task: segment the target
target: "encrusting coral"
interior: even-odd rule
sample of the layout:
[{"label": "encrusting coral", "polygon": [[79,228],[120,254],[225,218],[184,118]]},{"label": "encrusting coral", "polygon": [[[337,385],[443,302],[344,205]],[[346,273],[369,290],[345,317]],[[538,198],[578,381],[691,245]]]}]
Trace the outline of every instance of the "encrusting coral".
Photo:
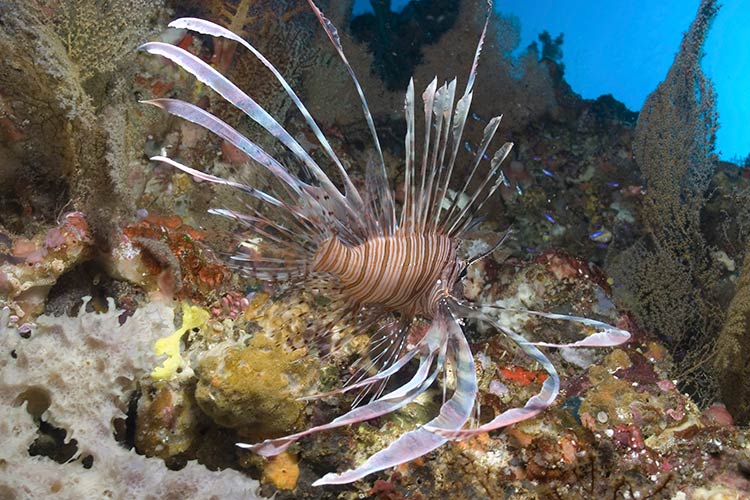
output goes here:
[{"label": "encrusting coral", "polygon": [[[277,436],[299,428],[309,417],[305,403],[298,398],[313,392],[318,385],[320,365],[301,344],[306,325],[302,318],[311,310],[303,301],[277,299],[274,303],[265,293],[256,293],[253,299],[237,301],[241,308],[240,315],[232,308],[211,307],[213,317],[204,309],[183,304],[182,326],[172,333],[156,340],[153,345],[156,354],[166,355],[166,359],[155,363],[148,376],[140,378],[135,423],[135,446],[137,451],[151,457],[160,457],[171,467],[178,467],[194,457],[211,468],[230,465],[258,473],[264,482],[276,484],[279,489],[293,489],[298,468],[294,455],[290,454],[278,460],[253,460],[234,446],[235,442],[248,436],[257,439]],[[213,438],[206,438],[206,432],[213,433]]]},{"label": "encrusting coral", "polygon": [[296,349],[290,346],[298,342],[304,328],[301,317],[310,310],[304,303],[290,306],[283,301],[262,305],[267,298],[260,293],[245,312],[245,316],[254,319],[260,327],[249,336],[236,339],[229,338],[206,349],[201,347],[195,352],[193,364],[197,380],[195,396],[198,405],[213,421],[222,426],[235,429],[242,435],[251,436],[256,439],[282,435],[295,429],[302,424],[305,405],[299,398],[308,395],[316,387],[319,367],[307,354],[307,349]]},{"label": "encrusting coral", "polygon": [[0,277],[0,305],[10,307],[13,313],[12,322],[27,323],[32,322],[36,316],[42,313],[49,292],[60,276],[91,257],[93,253],[91,233],[85,216],[78,211],[63,215],[56,227],[48,228],[31,238],[15,235],[6,235],[0,230]]},{"label": "encrusting coral", "polygon": [[115,248],[111,252],[107,259],[112,274],[142,286],[145,290],[169,297],[187,297],[201,302],[217,298],[217,293],[228,280],[230,274],[225,264],[219,260],[205,243],[207,236],[205,231],[196,229],[186,224],[177,216],[167,217],[147,216],[124,228]]},{"label": "encrusting coral", "polygon": [[140,394],[137,404],[134,445],[137,452],[147,456],[162,458],[170,469],[178,469],[184,465],[191,448],[199,438],[204,420],[200,411],[195,404],[192,386],[175,383],[160,383],[150,384],[145,380],[140,383]]}]

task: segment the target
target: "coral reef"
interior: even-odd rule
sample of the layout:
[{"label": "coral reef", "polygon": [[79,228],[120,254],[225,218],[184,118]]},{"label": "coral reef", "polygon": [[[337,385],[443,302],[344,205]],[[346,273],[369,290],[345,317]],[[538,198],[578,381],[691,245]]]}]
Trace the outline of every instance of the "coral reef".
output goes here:
[{"label": "coral reef", "polygon": [[274,484],[280,489],[294,489],[297,479],[296,459],[292,453],[271,461],[241,451],[234,444],[239,441],[257,440],[286,433],[303,425],[309,417],[305,403],[298,399],[314,392],[318,382],[320,366],[300,344],[305,327],[302,317],[310,308],[298,300],[269,302],[267,294],[259,293],[250,301],[246,301],[241,315],[232,318],[232,311],[212,317],[205,310],[183,304],[182,326],[154,343],[155,354],[165,354],[168,359],[155,364],[148,377],[139,378],[138,384],[140,395],[136,403],[135,430],[135,449],[149,457],[161,457],[172,468],[180,468],[194,458],[212,468],[232,467],[249,470],[265,483]]},{"label": "coral reef", "polygon": [[[40,317],[30,337],[24,338],[16,329],[7,327],[9,313],[7,309],[0,311],[0,393],[0,428],[5,440],[0,455],[0,493],[3,498],[43,498],[54,494],[64,498],[135,498],[179,496],[189,498],[253,498],[257,484],[236,471],[213,472],[192,461],[179,471],[169,470],[162,461],[138,455],[115,440],[115,420],[126,418],[126,409],[138,379],[149,373],[157,361],[152,349],[153,341],[171,330],[172,312],[169,306],[153,302],[137,311],[121,326],[119,319],[122,314],[111,302],[108,311],[102,313],[86,312],[85,303],[76,317]],[[40,422],[62,429],[75,451],[66,464],[59,464],[45,456],[30,456],[30,446],[40,439]]]},{"label": "coral reef", "polygon": [[272,483],[278,490],[294,490],[298,481],[299,473],[299,469],[296,455],[286,451],[275,457],[270,458],[267,465],[264,469],[264,481]]},{"label": "coral reef", "polygon": [[154,350],[157,355],[166,355],[167,357],[163,364],[155,368],[151,373],[151,377],[156,380],[168,380],[173,378],[187,367],[180,353],[180,349],[182,337],[189,331],[197,330],[204,328],[209,316],[208,312],[195,306],[188,306],[183,303],[182,314],[182,325],[178,330],[166,337],[157,340],[154,346]]},{"label": "coral reef", "polygon": [[[354,463],[404,432],[430,419],[442,399],[438,391],[430,392],[401,412],[331,434],[313,437],[298,444],[300,478],[293,492],[277,491],[278,499],[308,496],[319,498],[453,498],[554,499],[607,498],[698,499],[724,494],[731,498],[750,498],[750,479],[747,473],[749,431],[735,427],[725,408],[718,406],[702,411],[671,381],[672,360],[658,340],[638,329],[627,315],[619,315],[610,301],[608,279],[596,266],[562,252],[547,252],[528,263],[497,253],[498,258],[482,261],[470,272],[466,286],[477,296],[511,306],[545,308],[616,320],[635,333],[633,342],[611,352],[566,350],[551,354],[564,380],[562,401],[538,418],[517,424],[502,433],[491,433],[444,447],[427,456],[341,490],[320,491],[308,487],[314,471],[333,463]],[[505,409],[516,405],[537,390],[545,375],[513,353],[501,336],[474,328],[471,339],[480,382],[482,421]],[[549,341],[551,332],[556,332],[555,342],[566,339],[565,326],[509,315],[501,320]],[[319,406],[316,412],[331,410]]]},{"label": "coral reef", "polygon": [[[469,268],[463,284],[467,298],[607,319],[635,333],[633,342],[609,353],[551,352],[565,390],[557,405],[532,421],[440,449],[426,457],[346,487],[311,488],[321,471],[346,468],[433,416],[443,395],[433,390],[397,414],[304,440],[270,461],[240,450],[235,446],[325,422],[349,409],[353,396],[301,401],[297,397],[335,388],[346,378],[359,346],[353,344],[331,359],[320,359],[310,335],[324,298],[267,296],[259,283],[240,281],[214,256],[231,248],[234,228],[204,214],[210,206],[232,206],[227,194],[174,171],[149,164],[145,158],[166,150],[197,166],[262,187],[267,181],[235,150],[191,125],[164,120],[136,102],[144,96],[187,96],[207,109],[220,107],[218,98],[171,67],[134,54],[137,44],[154,37],[172,15],[200,15],[224,23],[251,39],[298,90],[358,184],[369,153],[367,131],[344,71],[332,57],[304,2],[229,0],[170,2],[158,0],[37,0],[0,5],[0,295],[0,498],[123,498],[168,497],[199,498],[327,498],[682,499],[750,498],[749,431],[734,425],[748,422],[747,348],[750,266],[745,255],[750,227],[750,178],[744,170],[714,160],[712,136],[716,123],[711,86],[699,69],[700,51],[717,3],[704,0],[670,71],[637,117],[610,96],[583,101],[564,83],[561,36],[543,35],[515,61],[506,55],[517,47],[518,26],[493,13],[474,98],[482,110],[467,124],[469,138],[480,137],[488,116],[505,113],[503,138],[516,142],[505,186],[462,251],[468,256],[490,249],[511,223],[514,236],[487,258]],[[417,1],[396,19],[382,0],[376,17],[350,19],[352,1],[330,2],[325,9],[340,33],[374,113],[391,179],[402,179],[404,74],[422,86],[436,75],[465,77],[487,5],[481,1],[452,2],[444,33],[407,48],[410,55],[386,64],[389,46],[405,48],[425,24]],[[481,392],[481,420],[518,404],[537,391],[545,375],[481,325],[468,324]],[[306,148],[312,141],[275,82],[250,54],[182,32],[166,31],[160,38],[172,40],[225,71],[285,124]],[[558,322],[507,316],[500,318],[540,340],[563,341],[573,334]],[[259,137],[243,117],[213,109],[249,136]],[[99,295],[79,307],[81,292],[95,289]],[[404,28],[398,33],[384,31],[393,22]],[[114,295],[118,310],[103,298]]]},{"label": "coral reef", "polygon": [[639,116],[633,143],[634,157],[647,185],[641,219],[645,234],[629,248],[616,256],[610,270],[621,285],[619,299],[634,311],[641,322],[666,341],[676,358],[676,376],[705,402],[715,395],[715,383],[707,373],[705,359],[711,356],[712,344],[724,318],[716,296],[720,266],[711,256],[712,249],[707,243],[702,226],[708,187],[718,162],[713,154],[716,126],[715,97],[711,84],[700,68],[702,49],[710,24],[718,9],[717,1],[704,0],[693,23],[685,34],[680,48],[666,78],[648,98]]},{"label": "coral reef", "polygon": [[92,240],[88,224],[83,214],[75,212],[65,214],[58,225],[31,238],[0,233],[2,249],[0,257],[0,305],[13,309],[13,323],[27,323],[33,321],[36,316],[43,312],[49,291],[61,276],[92,256]]}]

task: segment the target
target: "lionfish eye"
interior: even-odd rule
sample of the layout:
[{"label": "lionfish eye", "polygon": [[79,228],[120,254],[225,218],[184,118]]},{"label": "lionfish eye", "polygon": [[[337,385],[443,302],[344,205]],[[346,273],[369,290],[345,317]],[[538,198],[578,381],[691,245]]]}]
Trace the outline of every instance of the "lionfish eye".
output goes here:
[{"label": "lionfish eye", "polygon": [[467,276],[468,266],[464,266],[460,271],[456,279],[456,283],[458,283],[463,280]]}]

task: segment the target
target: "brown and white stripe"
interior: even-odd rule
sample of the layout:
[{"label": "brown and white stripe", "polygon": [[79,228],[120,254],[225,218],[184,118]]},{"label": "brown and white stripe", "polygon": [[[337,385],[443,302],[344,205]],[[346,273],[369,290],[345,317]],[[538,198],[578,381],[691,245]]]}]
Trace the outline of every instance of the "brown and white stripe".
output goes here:
[{"label": "brown and white stripe", "polygon": [[338,277],[347,296],[360,305],[380,305],[409,316],[417,315],[432,317],[438,296],[450,285],[441,281],[452,274],[457,264],[455,243],[447,236],[437,233],[422,234],[410,232],[389,236],[372,238],[357,246],[347,246],[335,237],[326,239],[320,246],[315,255],[313,271],[331,273]]}]

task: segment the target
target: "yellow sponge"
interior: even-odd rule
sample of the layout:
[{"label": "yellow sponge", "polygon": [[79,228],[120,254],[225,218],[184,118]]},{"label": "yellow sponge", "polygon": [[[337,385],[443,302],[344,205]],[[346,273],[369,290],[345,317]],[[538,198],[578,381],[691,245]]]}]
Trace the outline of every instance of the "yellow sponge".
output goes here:
[{"label": "yellow sponge", "polygon": [[167,355],[167,358],[161,366],[155,368],[151,373],[151,377],[156,380],[163,380],[170,379],[183,364],[183,360],[180,354],[180,338],[189,330],[202,327],[209,318],[209,312],[196,306],[190,306],[184,303],[182,306],[182,327],[172,334],[166,337],[160,339],[155,342],[154,348],[156,355]]}]

